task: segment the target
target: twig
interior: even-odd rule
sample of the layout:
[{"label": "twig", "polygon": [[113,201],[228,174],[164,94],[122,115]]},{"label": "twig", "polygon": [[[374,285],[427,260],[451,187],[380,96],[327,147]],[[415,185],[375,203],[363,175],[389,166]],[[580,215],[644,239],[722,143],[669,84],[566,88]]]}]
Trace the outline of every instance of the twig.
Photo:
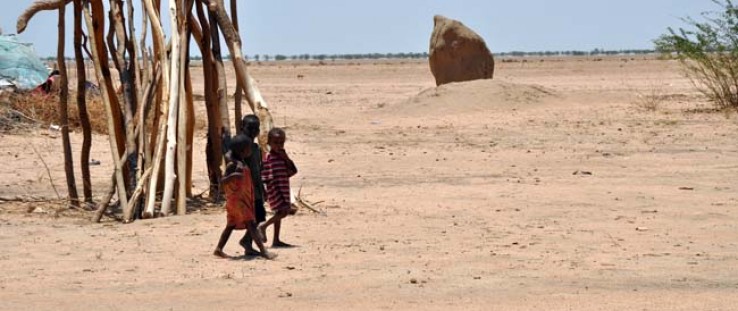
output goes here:
[{"label": "twig", "polygon": [[27,116],[20,111],[19,111],[15,109],[9,108],[10,111],[30,121],[37,122],[35,123],[39,123],[41,122],[33,118]]},{"label": "twig", "polygon": [[292,204],[296,205],[299,209],[300,207],[305,208],[317,214],[324,215],[326,214],[322,211],[320,211],[313,206],[316,205],[323,202],[323,201],[316,203],[310,203],[303,199],[302,196],[302,186],[301,186],[296,197],[295,198],[295,203]]},{"label": "twig", "polygon": [[33,143],[30,143],[31,146],[34,152],[38,157],[44,166],[46,170],[51,185],[59,200],[63,200],[62,199],[57,189],[54,184],[49,167],[43,158],[39,153]]}]

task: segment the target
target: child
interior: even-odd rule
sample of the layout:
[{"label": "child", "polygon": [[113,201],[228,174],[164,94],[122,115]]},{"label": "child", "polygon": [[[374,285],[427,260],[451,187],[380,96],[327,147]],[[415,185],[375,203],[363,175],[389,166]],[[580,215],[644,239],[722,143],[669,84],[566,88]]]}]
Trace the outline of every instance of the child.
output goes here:
[{"label": "child", "polygon": [[253,192],[251,174],[247,166],[245,166],[241,160],[249,156],[251,151],[250,146],[251,142],[247,136],[243,135],[238,135],[231,142],[229,147],[232,157],[231,161],[226,168],[225,177],[221,180],[226,194],[227,225],[224,229],[213,255],[223,258],[229,258],[223,251],[223,250],[233,230],[239,230],[246,229],[248,234],[256,241],[261,252],[257,253],[252,249],[250,244],[245,249],[247,255],[260,255],[267,259],[272,259],[276,257],[266,250],[256,229],[253,201]]},{"label": "child", "polygon": [[[251,155],[246,158],[244,162],[249,168],[254,187],[254,204],[256,223],[259,224],[266,220],[266,212],[264,206],[264,200],[265,194],[264,185],[261,177],[262,165],[262,155],[260,147],[257,143],[253,143],[254,139],[260,135],[260,121],[255,115],[251,114],[243,117],[242,122],[242,133],[249,137],[251,141]],[[249,234],[246,234],[241,241],[241,245],[245,248],[249,245],[248,247],[251,247],[252,240]]]},{"label": "child", "polygon": [[268,144],[271,152],[267,155],[262,172],[262,179],[267,189],[267,197],[270,207],[275,213],[268,221],[259,225],[259,230],[264,239],[266,235],[265,231],[268,226],[274,224],[274,235],[272,247],[291,247],[292,245],[282,242],[280,238],[281,220],[289,215],[293,215],[297,212],[291,205],[289,178],[295,175],[297,171],[293,161],[289,159],[284,147],[286,136],[285,132],[280,128],[273,128],[268,134]]}]

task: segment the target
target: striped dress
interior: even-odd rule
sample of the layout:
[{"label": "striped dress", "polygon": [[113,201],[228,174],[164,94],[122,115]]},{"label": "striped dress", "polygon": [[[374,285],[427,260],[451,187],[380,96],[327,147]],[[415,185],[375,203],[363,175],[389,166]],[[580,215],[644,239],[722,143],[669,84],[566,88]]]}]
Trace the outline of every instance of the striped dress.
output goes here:
[{"label": "striped dress", "polygon": [[286,160],[274,152],[270,152],[264,161],[261,176],[267,191],[266,196],[271,209],[275,211],[290,209],[291,205],[290,194],[290,187],[289,178],[297,173],[294,163],[290,160]]}]

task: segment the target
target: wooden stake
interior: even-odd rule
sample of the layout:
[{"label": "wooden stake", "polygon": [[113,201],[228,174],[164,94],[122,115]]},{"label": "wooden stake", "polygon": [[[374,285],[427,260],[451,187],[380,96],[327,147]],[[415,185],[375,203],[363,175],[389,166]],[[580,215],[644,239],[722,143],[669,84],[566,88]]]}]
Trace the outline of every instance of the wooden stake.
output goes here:
[{"label": "wooden stake", "polygon": [[[243,86],[240,82],[237,81],[236,90],[234,94],[235,101],[234,106],[234,121],[236,133],[239,134],[242,132],[242,123],[241,125],[243,115],[242,108]],[[240,33],[239,28],[238,15],[237,0],[230,0],[231,14],[232,21],[235,31]]]},{"label": "wooden stake", "polygon": [[65,21],[66,3],[60,3],[58,10],[58,39],[57,62],[60,73],[60,107],[59,122],[61,127],[62,139],[64,154],[64,160],[68,194],[72,205],[76,207],[80,207],[74,173],[73,157],[72,153],[69,133],[68,106],[68,98],[69,92],[66,63],[64,54],[65,50],[65,29],[66,31]]},{"label": "wooden stake", "polygon": [[76,97],[80,122],[82,127],[83,135],[82,149],[80,153],[80,166],[82,174],[84,202],[88,203],[92,203],[92,193],[90,167],[89,168],[91,146],[92,142],[91,131],[91,125],[86,103],[86,64],[82,52],[82,39],[83,35],[82,26],[82,0],[74,0],[74,44],[75,58],[77,77],[77,92]]},{"label": "wooden stake", "polygon": [[180,48],[181,44],[180,39],[180,27],[178,23],[178,15],[177,2],[174,0],[169,0],[169,7],[170,25],[172,25],[172,29],[177,28],[177,31],[172,31],[171,36],[171,58],[169,93],[169,111],[167,121],[167,141],[165,163],[165,168],[164,191],[162,197],[161,214],[165,216],[169,214],[174,187],[175,176],[175,148],[177,144],[177,121],[179,104],[180,86],[180,71],[181,65]]},{"label": "wooden stake", "polygon": [[[104,105],[108,119],[108,127],[110,147],[115,167],[115,172],[118,196],[122,206],[125,210],[128,204],[124,178],[120,163],[120,156],[116,142],[117,134],[113,120],[113,114],[108,94],[112,91],[104,80],[98,50],[98,40],[97,36],[91,36],[90,42],[92,49],[93,61],[98,82],[101,88]],[[87,27],[90,30],[94,29],[91,15],[88,6],[84,4],[84,14]]]},{"label": "wooden stake", "polygon": [[154,217],[158,178],[158,174],[163,156],[164,150],[164,134],[167,130],[167,122],[163,122],[164,116],[169,115],[169,75],[170,75],[166,52],[164,49],[164,38],[159,13],[154,7],[153,0],[145,0],[145,4],[148,16],[151,23],[155,50],[158,48],[158,63],[162,71],[161,89],[162,93],[161,107],[159,111],[159,127],[157,133],[151,133],[156,136],[156,141],[153,152],[154,154],[152,163],[154,176],[149,183],[149,191],[147,195],[146,207],[143,214],[143,218],[149,218]]}]

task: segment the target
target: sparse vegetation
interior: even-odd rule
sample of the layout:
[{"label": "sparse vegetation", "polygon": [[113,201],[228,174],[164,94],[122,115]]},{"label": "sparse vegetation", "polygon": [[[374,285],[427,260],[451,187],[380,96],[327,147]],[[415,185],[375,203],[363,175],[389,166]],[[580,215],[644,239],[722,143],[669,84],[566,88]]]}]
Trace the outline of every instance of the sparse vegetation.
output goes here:
[{"label": "sparse vegetation", "polygon": [[734,6],[731,0],[712,0],[723,8],[723,12],[705,12],[701,14],[705,21],[697,21],[688,17],[682,20],[694,29],[668,29],[668,33],[655,40],[656,47],[659,52],[676,57],[681,62],[690,78],[698,89],[710,99],[718,108],[723,110],[729,108],[738,109],[738,8]]},{"label": "sparse vegetation", "polygon": [[660,109],[663,104],[669,97],[666,93],[666,84],[660,83],[650,83],[646,89],[638,89],[634,87],[629,87],[629,93],[634,96],[631,102],[636,108],[648,111],[656,111]]},{"label": "sparse vegetation", "polygon": [[[3,109],[8,112],[4,118],[8,121],[14,120],[21,123],[32,124],[47,127],[53,124],[58,124],[59,104],[59,97],[55,95],[42,95],[30,93],[16,93],[10,95],[7,99],[3,100]],[[89,96],[87,103],[88,112],[92,115],[101,115],[105,112],[100,98]],[[71,129],[81,129],[81,123],[79,117],[78,109],[76,105],[69,105],[69,125]],[[92,118],[91,123],[93,132],[104,134],[107,133],[107,128],[104,118]]]}]

